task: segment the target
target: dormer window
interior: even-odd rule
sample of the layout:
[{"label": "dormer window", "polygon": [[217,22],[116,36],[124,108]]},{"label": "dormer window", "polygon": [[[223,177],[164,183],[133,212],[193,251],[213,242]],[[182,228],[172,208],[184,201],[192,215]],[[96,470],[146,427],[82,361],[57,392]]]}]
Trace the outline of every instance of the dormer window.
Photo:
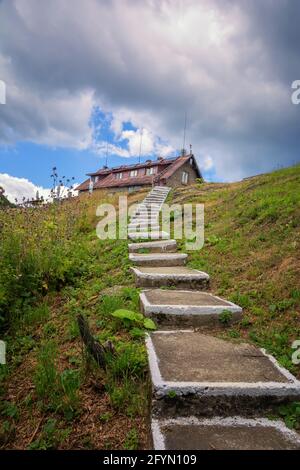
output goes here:
[{"label": "dormer window", "polygon": [[138,171],[136,168],[135,170],[131,170],[130,173],[130,177],[136,177],[138,175]]},{"label": "dormer window", "polygon": [[116,173],[116,179],[122,179],[122,174],[123,176],[122,172],[118,172],[120,173]]}]

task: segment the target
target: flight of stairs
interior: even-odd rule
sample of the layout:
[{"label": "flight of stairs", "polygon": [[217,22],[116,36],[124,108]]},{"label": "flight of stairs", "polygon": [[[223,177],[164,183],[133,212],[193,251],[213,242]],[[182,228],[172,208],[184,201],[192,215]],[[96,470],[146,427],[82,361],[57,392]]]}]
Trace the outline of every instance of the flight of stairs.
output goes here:
[{"label": "flight of stairs", "polygon": [[129,238],[133,240],[144,239],[158,239],[169,238],[169,234],[165,232],[160,231],[159,224],[159,214],[162,206],[165,201],[171,188],[158,186],[153,188],[143,201],[137,207],[131,218],[128,229]]},{"label": "flight of stairs", "polygon": [[[264,351],[246,343],[231,342],[206,333],[211,328],[218,329],[223,321],[234,322],[241,319],[242,311],[240,307],[209,292],[209,274],[186,267],[187,255],[176,251],[176,240],[169,240],[169,234],[161,232],[158,222],[160,209],[170,188],[154,187],[132,217],[129,227],[129,238],[138,242],[129,244],[129,257],[134,265],[132,269],[137,287],[143,287],[140,297],[141,312],[155,320],[158,330],[148,335],[146,341],[152,384],[152,432],[153,446],[155,450],[218,449],[300,449],[300,439],[297,433],[288,429],[281,420],[270,420],[265,417],[276,405],[300,399],[300,383],[271,356]],[[142,241],[150,239],[155,241]]]}]

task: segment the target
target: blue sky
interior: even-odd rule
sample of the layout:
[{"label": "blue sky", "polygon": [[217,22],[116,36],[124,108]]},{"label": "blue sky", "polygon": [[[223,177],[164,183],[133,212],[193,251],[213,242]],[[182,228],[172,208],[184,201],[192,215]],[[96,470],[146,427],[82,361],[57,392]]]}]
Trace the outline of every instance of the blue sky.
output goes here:
[{"label": "blue sky", "polygon": [[[81,182],[84,178],[86,173],[95,170],[105,164],[106,160],[106,145],[103,150],[91,149],[80,150],[69,148],[54,147],[27,142],[18,142],[12,146],[0,146],[1,172],[10,174],[16,177],[28,179],[38,186],[48,187],[51,182],[50,174],[53,167],[57,167],[60,175],[68,177],[74,177],[76,182]],[[112,119],[111,113],[105,114],[98,108],[93,111],[90,122],[90,125],[93,130],[93,141],[95,145],[99,142],[108,142],[122,149],[126,150],[128,146],[128,140],[117,141],[116,137],[110,126]],[[124,164],[124,158],[108,151],[107,155],[108,165],[111,166]],[[132,130],[137,131],[137,128],[127,121],[123,126],[123,130]],[[138,157],[126,157],[126,162],[136,162]],[[142,160],[148,157],[142,156]]]},{"label": "blue sky", "polygon": [[109,166],[136,162],[139,154],[140,137],[143,132],[142,160],[160,155],[166,157],[176,155],[182,147],[184,118],[187,112],[186,148],[191,144],[203,175],[209,181],[232,181],[299,162],[300,156],[300,106],[291,103],[291,86],[294,80],[300,79],[299,30],[300,3],[292,0],[252,0],[171,0],[118,1],[84,0],[51,0],[45,3],[38,0],[1,0],[0,5],[0,79],[6,83],[6,105],[0,104],[0,183],[10,198],[34,195],[37,189],[47,192],[50,185],[51,167],[56,166],[61,176],[73,176],[79,184],[87,173],[104,165],[107,144]]}]

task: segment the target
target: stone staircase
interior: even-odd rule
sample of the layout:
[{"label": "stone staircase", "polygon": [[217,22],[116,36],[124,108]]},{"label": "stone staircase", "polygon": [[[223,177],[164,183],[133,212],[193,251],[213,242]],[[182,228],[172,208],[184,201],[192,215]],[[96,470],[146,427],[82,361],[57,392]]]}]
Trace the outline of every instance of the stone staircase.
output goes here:
[{"label": "stone staircase", "polygon": [[135,276],[136,286],[145,288],[140,295],[140,303],[142,312],[156,321],[159,329],[147,336],[146,342],[152,385],[152,431],[153,445],[155,450],[220,449],[300,449],[300,438],[298,434],[288,429],[282,421],[264,418],[276,405],[300,399],[300,382],[263,350],[246,343],[233,343],[199,331],[199,327],[205,326],[205,331],[220,324],[221,317],[227,314],[227,321],[238,321],[242,314],[242,308],[209,292],[209,274],[186,267],[187,255],[176,252],[176,242],[160,231],[158,224],[160,209],[169,191],[166,187],[154,187],[131,219],[129,236],[132,240],[147,239],[155,240],[129,244],[129,258],[135,266],[131,268]]},{"label": "stone staircase", "polygon": [[171,188],[158,186],[153,188],[143,201],[138,206],[131,218],[128,228],[128,235],[131,240],[148,239],[168,239],[170,235],[166,232],[160,231],[159,224],[159,215],[162,205],[165,201],[170,189]]}]

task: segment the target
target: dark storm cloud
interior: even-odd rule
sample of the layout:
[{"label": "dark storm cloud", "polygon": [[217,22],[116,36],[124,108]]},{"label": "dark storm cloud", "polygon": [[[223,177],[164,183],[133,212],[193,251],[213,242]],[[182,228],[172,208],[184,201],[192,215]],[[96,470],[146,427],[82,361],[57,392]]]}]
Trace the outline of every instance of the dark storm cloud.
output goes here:
[{"label": "dark storm cloud", "polygon": [[300,154],[300,108],[291,104],[291,82],[300,78],[299,38],[300,3],[291,0],[239,1],[230,0],[138,1],[56,0],[42,2],[35,0],[12,1],[4,0],[0,5],[0,76],[8,82],[8,98],[10,102],[0,114],[0,139],[5,142],[27,139],[51,145],[67,145],[79,147],[91,144],[91,136],[88,126],[88,117],[94,104],[99,104],[120,120],[130,119],[139,126],[145,126],[177,147],[182,145],[183,112],[188,112],[188,142],[192,142],[195,153],[202,159],[208,155],[212,158],[219,177],[230,179],[297,161]]}]

